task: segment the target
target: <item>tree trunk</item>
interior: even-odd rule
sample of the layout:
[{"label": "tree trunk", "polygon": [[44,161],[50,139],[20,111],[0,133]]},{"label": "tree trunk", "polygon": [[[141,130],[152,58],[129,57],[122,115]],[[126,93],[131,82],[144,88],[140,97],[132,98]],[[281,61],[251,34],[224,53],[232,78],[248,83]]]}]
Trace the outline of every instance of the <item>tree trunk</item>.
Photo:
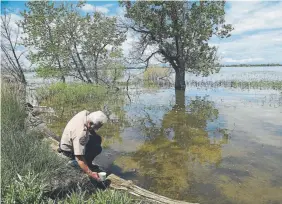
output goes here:
[{"label": "tree trunk", "polygon": [[185,71],[184,67],[177,67],[179,68],[175,69],[175,90],[185,90],[186,86],[185,81]]},{"label": "tree trunk", "polygon": [[59,67],[59,71],[60,69],[62,76],[61,74],[61,79],[64,84],[65,82],[65,77],[62,71],[62,67],[59,59],[57,55],[57,60]]},{"label": "tree trunk", "polygon": [[77,48],[76,42],[74,40],[74,46],[76,53],[78,59],[81,66],[83,72],[86,78],[88,83],[92,83],[92,82],[88,74],[87,75],[87,71],[86,68],[81,58]]},{"label": "tree trunk", "polygon": [[64,84],[65,82],[65,77],[63,76],[61,76],[61,79]]},{"label": "tree trunk", "polygon": [[19,58],[17,57],[15,47],[13,45],[12,41],[10,37],[10,35],[8,35],[8,31],[7,31],[5,26],[4,28],[6,31],[7,36],[9,36],[8,38],[9,44],[10,42],[10,47],[13,54],[13,56],[16,61],[17,65],[16,65],[18,69],[17,72],[17,76],[18,74],[19,79],[21,82],[22,83],[25,85],[27,84],[23,70],[21,65],[19,61],[20,56]]},{"label": "tree trunk", "polygon": [[94,61],[94,70],[95,68],[94,75],[96,84],[100,83],[99,82],[98,77],[98,56],[97,56]]},{"label": "tree trunk", "polygon": [[27,82],[24,75],[23,71],[21,69],[21,81],[26,87],[27,83]]},{"label": "tree trunk", "polygon": [[64,84],[65,82],[65,77],[63,73],[62,68],[58,55],[56,55],[57,61],[59,68],[59,69],[61,72],[61,79]]},{"label": "tree trunk", "polygon": [[175,106],[173,107],[180,109],[186,108],[185,107],[185,90],[175,90]]}]

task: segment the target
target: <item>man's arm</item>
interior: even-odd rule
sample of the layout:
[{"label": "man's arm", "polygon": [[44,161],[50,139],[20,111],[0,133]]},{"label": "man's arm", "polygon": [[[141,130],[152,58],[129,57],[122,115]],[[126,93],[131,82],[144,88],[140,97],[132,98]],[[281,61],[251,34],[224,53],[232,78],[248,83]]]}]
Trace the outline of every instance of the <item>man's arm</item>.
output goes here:
[{"label": "man's arm", "polygon": [[96,172],[92,172],[89,168],[87,164],[83,155],[77,155],[75,156],[77,163],[78,161],[78,164],[83,171],[88,175],[98,181],[100,180],[99,177],[98,173]]}]

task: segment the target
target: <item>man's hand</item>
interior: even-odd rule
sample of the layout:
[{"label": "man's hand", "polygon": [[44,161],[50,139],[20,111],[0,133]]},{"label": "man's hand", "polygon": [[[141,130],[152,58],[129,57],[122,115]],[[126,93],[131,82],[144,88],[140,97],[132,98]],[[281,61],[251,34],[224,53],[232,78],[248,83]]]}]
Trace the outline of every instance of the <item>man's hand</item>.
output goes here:
[{"label": "man's hand", "polygon": [[97,172],[92,172],[89,168],[85,160],[84,156],[80,155],[76,155],[78,156],[75,156],[76,160],[78,163],[81,169],[89,176],[97,181],[101,181],[100,180],[99,176]]},{"label": "man's hand", "polygon": [[100,178],[97,172],[92,172],[91,175],[91,177],[97,181],[100,181]]}]

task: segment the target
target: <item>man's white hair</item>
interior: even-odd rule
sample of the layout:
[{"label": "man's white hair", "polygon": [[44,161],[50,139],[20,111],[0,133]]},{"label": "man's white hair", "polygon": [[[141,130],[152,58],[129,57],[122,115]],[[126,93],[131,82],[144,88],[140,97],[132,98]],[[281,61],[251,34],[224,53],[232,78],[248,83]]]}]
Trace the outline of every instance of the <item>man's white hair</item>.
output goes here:
[{"label": "man's white hair", "polygon": [[97,111],[90,113],[87,117],[87,119],[95,124],[98,124],[99,122],[103,124],[105,124],[107,121],[107,116],[101,111]]}]

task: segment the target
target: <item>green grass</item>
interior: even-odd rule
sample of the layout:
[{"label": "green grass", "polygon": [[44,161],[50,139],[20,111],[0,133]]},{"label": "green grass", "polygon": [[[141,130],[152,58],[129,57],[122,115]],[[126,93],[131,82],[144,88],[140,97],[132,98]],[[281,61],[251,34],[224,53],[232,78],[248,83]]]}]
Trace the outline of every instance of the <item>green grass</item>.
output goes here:
[{"label": "green grass", "polygon": [[138,199],[134,198],[130,194],[123,192],[122,192],[115,190],[108,190],[104,191],[100,190],[97,190],[95,194],[89,196],[83,192],[82,191],[74,192],[68,195],[66,199],[58,201],[58,204],[66,204],[64,203],[72,204],[85,203],[89,204],[93,203],[98,204],[128,204],[139,203],[143,202]]},{"label": "green grass", "polygon": [[100,98],[107,93],[108,90],[105,87],[91,84],[75,83],[70,84],[62,83],[59,82],[51,85],[48,87],[43,87],[38,89],[36,93],[36,94],[38,98],[39,102],[44,101],[44,103],[49,103],[56,104],[56,106],[61,106],[66,104],[71,105],[73,105],[87,101],[95,100],[99,101]]},{"label": "green grass", "polygon": [[101,128],[99,132],[103,137],[103,146],[106,146],[116,141],[120,140],[120,133],[123,127],[128,126],[125,116],[125,112],[123,109],[125,102],[126,94],[122,91],[117,92],[103,87],[90,84],[73,83],[67,84],[58,83],[47,87],[41,88],[37,91],[41,98],[40,105],[45,105],[54,108],[57,116],[58,117],[46,116],[46,121],[51,121],[46,125],[60,137],[68,121],[77,113],[82,110],[95,111],[100,110],[104,111],[105,104],[108,107],[110,114],[113,113],[118,117],[118,121],[114,123],[108,123]]},{"label": "green grass", "polygon": [[26,130],[25,125],[25,119],[26,115],[24,105],[20,102],[21,94],[15,87],[6,84],[2,84],[1,91],[1,177],[2,175],[1,184],[1,192],[2,198],[8,192],[14,192],[10,189],[18,189],[9,185],[14,185],[18,174],[21,175],[28,175],[31,171],[35,176],[36,174],[38,179],[43,181],[47,178],[60,178],[63,172],[67,173],[64,160],[56,156],[56,154],[50,151],[47,143],[41,141],[40,134]]},{"label": "green grass", "polygon": [[5,193],[2,194],[2,199],[3,203],[39,203],[44,203],[48,198],[44,196],[44,192],[45,193],[47,189],[45,184],[37,177],[40,175],[34,175],[34,173],[29,172],[27,175],[23,176],[17,174],[17,177],[12,179],[9,184],[5,187]]},{"label": "green grass", "polygon": [[[2,84],[1,97],[1,164],[2,162],[1,168],[2,178],[1,183],[4,187],[17,173],[22,174],[27,174],[32,169],[36,173],[43,174],[52,176],[52,174],[57,172],[63,161],[50,152],[46,143],[41,142],[39,139],[40,135],[35,132],[28,132],[25,128],[25,119],[26,115],[24,107],[19,101],[18,99],[21,93],[12,87]],[[51,168],[53,170],[48,172]]]},{"label": "green grass", "polygon": [[160,79],[163,79],[169,76],[171,71],[169,68],[155,67],[148,67],[145,71],[143,75],[143,79],[144,85],[146,88],[150,88],[154,89],[159,88],[161,87],[170,85],[171,84],[165,81]]},{"label": "green grass", "polygon": [[21,92],[13,86],[2,83],[1,92],[1,193],[2,203],[8,204],[13,203],[73,203],[107,203],[108,200],[117,203],[136,203],[137,201],[132,199],[129,195],[125,193],[106,190],[107,191],[98,191],[97,194],[89,195],[85,192],[81,192],[75,188],[69,192],[69,196],[55,201],[49,197],[52,189],[52,182],[54,179],[60,183],[66,178],[71,178],[73,174],[73,170],[66,166],[66,161],[51,151],[49,145],[41,139],[42,137],[38,133],[29,131],[25,127],[25,120],[26,116],[25,109],[19,98],[21,98]]}]

